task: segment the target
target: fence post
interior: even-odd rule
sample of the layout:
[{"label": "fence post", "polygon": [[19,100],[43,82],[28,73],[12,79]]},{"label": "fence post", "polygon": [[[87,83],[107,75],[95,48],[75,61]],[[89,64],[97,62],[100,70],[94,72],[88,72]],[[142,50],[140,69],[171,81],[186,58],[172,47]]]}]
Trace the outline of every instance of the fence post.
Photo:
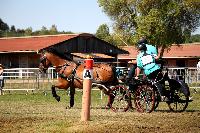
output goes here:
[{"label": "fence post", "polygon": [[24,71],[21,69],[19,69],[19,77],[22,78],[23,76],[22,72]]},{"label": "fence post", "polygon": [[82,121],[86,121],[90,120],[90,112],[91,96],[91,90],[93,75],[93,62],[94,62],[92,58],[91,60],[89,56],[88,55],[86,60],[85,58],[85,68],[83,72],[83,89],[82,104],[81,120]]}]

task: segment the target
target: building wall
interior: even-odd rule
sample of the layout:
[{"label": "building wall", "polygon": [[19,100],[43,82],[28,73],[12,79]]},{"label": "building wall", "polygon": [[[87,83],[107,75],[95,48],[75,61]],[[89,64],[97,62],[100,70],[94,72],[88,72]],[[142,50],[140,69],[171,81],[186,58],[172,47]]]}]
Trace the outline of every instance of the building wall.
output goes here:
[{"label": "building wall", "polygon": [[[197,63],[198,63],[198,59],[196,58],[187,58],[183,59],[167,59],[168,65],[166,66],[173,67],[196,67]],[[183,64],[185,64],[181,66],[179,63]]]},{"label": "building wall", "polygon": [[4,65],[6,69],[7,68],[37,68],[39,65],[39,55],[36,53],[5,53],[7,54],[3,53],[5,54],[1,54],[0,59],[0,63]]},{"label": "building wall", "polygon": [[174,59],[167,59],[167,66],[172,67],[176,67],[176,60]]},{"label": "building wall", "polygon": [[[196,67],[197,64],[199,59],[195,58],[188,58],[180,59],[176,59],[172,58],[174,59],[165,59],[167,63],[166,62],[165,66],[170,67]],[[120,62],[122,62],[118,65],[123,67],[125,67],[123,66],[130,67],[131,65],[131,64],[126,62],[130,61],[132,60],[125,59],[121,59]]]},{"label": "building wall", "polygon": [[[40,60],[40,55],[35,52],[31,53],[1,53],[0,56],[0,63],[4,65],[7,68],[38,68]],[[195,58],[185,58],[183,59],[167,59],[166,58],[167,62],[166,66],[171,67],[180,67],[182,66],[178,66],[177,63],[178,62],[180,63],[184,61],[184,65],[186,65],[181,67],[196,67],[197,63],[198,63],[199,59]],[[108,62],[110,64],[112,62],[113,62],[112,64],[116,66],[126,67],[130,67],[132,65],[127,62],[131,60],[125,59],[120,59],[117,64],[116,61],[112,59],[102,59],[101,62]]]},{"label": "building wall", "polygon": [[19,67],[19,55],[15,53],[11,53],[13,54],[10,53],[8,54],[1,54],[0,59],[0,63],[2,64],[7,68],[14,68]]},{"label": "building wall", "polygon": [[190,67],[196,67],[198,62],[198,59],[190,59],[189,61],[188,59],[187,66]]}]

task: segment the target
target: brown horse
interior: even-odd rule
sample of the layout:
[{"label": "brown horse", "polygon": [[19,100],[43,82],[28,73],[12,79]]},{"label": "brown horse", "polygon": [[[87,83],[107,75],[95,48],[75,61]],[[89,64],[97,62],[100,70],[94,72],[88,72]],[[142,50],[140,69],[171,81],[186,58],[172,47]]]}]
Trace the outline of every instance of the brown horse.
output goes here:
[{"label": "brown horse", "polygon": [[[42,72],[46,72],[47,69],[51,66],[53,66],[58,74],[58,81],[54,86],[53,84],[51,88],[53,97],[58,101],[60,101],[60,96],[57,95],[56,92],[55,88],[63,89],[67,89],[66,90],[70,87],[70,106],[68,107],[73,107],[74,103],[74,100],[75,88],[83,89],[83,76],[84,64],[79,64],[71,60],[68,60],[61,57],[48,51],[46,51],[41,54],[39,69]],[[110,87],[118,84],[118,81],[116,75],[115,67],[111,66],[110,65],[101,63],[102,64],[94,64],[93,67],[93,77],[92,86],[96,86],[106,94],[109,95],[109,93]],[[107,105],[108,106],[110,106],[110,100]]]}]

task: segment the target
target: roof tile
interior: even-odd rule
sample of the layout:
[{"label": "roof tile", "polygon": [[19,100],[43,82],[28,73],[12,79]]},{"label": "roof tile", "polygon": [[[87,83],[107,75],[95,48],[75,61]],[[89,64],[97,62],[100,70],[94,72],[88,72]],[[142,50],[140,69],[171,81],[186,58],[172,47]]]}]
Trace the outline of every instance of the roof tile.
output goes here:
[{"label": "roof tile", "polygon": [[[187,58],[191,57],[200,58],[200,42],[198,43],[184,44],[176,45],[172,45],[169,49],[165,49],[163,56],[163,58]],[[126,50],[131,54],[127,55],[119,55],[118,58],[121,59],[136,59],[137,53],[138,53],[136,47],[134,46],[125,46],[121,48]],[[159,50],[160,52],[160,49]]]},{"label": "roof tile", "polygon": [[38,50],[52,45],[63,41],[68,40],[75,37],[79,35],[80,34],[63,34],[61,35],[50,35],[29,37],[18,37],[4,38],[0,38],[0,52],[5,52],[22,51],[36,51]]}]

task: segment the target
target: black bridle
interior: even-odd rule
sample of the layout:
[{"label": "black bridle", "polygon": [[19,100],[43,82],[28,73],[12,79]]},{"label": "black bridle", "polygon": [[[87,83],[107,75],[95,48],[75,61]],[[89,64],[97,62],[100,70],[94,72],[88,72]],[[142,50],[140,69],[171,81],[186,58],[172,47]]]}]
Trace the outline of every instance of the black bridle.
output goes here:
[{"label": "black bridle", "polygon": [[[40,72],[46,72],[46,71],[51,64],[49,60],[47,58],[45,54],[43,54],[43,55],[40,59],[40,67],[39,65]],[[47,60],[49,63],[50,64],[47,64]]]}]

